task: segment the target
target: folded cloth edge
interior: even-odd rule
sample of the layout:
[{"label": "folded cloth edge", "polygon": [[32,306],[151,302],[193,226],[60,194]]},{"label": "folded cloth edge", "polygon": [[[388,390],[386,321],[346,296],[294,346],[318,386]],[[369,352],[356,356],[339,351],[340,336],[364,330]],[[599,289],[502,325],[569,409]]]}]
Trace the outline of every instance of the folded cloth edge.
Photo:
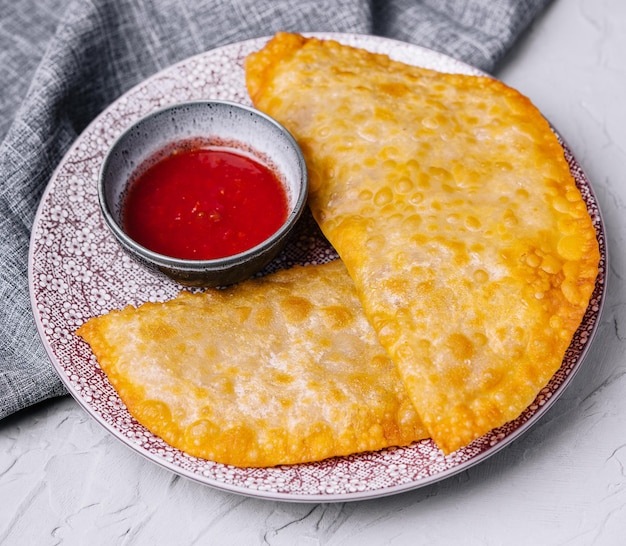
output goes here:
[{"label": "folded cloth edge", "polygon": [[[14,118],[0,146],[0,231],[4,235],[0,245],[0,294],[3,304],[0,314],[0,419],[31,405],[67,393],[49,360],[39,337],[31,310],[27,279],[30,232],[39,200],[54,169],[84,127],[110,102],[141,79],[180,59],[224,43],[272,33],[276,30],[372,33],[436,49],[487,70],[493,68],[524,30],[551,0],[498,1],[460,0],[410,2],[406,0],[376,1],[354,0],[339,7],[321,2],[297,2],[288,0],[267,4],[252,1],[246,25],[232,22],[225,9],[221,19],[208,7],[196,6],[177,18],[165,12],[167,3],[124,0],[120,2],[75,0],[69,3],[43,54],[40,50],[30,52],[32,57],[41,56],[34,72],[20,77],[32,77],[26,96],[0,96],[0,105],[10,105],[0,111],[14,113]],[[19,55],[11,55],[12,42],[5,47],[0,37],[6,67],[17,78],[23,65]],[[215,21],[220,25],[220,38],[202,39]],[[94,77],[95,60],[107,67],[107,79]],[[490,6],[490,12],[481,11],[481,4]],[[88,71],[83,68],[86,62],[93,64]],[[134,33],[140,36],[134,40],[127,37]],[[67,73],[81,76],[73,80]],[[222,8],[230,2],[217,2]],[[26,1],[23,16],[29,11]],[[489,13],[498,17],[490,21]],[[58,5],[60,0],[48,0]]]}]

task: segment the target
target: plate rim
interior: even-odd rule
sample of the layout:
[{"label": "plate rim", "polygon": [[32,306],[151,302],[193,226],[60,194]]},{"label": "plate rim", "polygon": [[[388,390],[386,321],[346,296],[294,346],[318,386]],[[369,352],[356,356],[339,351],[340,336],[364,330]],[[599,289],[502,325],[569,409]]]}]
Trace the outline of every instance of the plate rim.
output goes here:
[{"label": "plate rim", "polygon": [[[134,443],[126,440],[122,433],[101,418],[94,408],[85,401],[68,379],[45,333],[37,307],[38,303],[34,288],[36,234],[49,196],[54,191],[55,181],[66,162],[80,145],[82,137],[91,130],[128,95],[184,65],[210,54],[215,54],[222,50],[256,44],[260,47],[273,36],[262,36],[221,45],[182,59],[162,69],[132,86],[104,108],[77,136],[51,174],[41,197],[32,223],[28,251],[28,283],[31,308],[38,333],[49,359],[67,391],[88,414],[116,439],[149,461],[169,471],[206,486],[223,491],[254,498],[298,503],[343,502],[373,499],[390,496],[428,486],[449,478],[485,461],[527,433],[554,405],[582,367],[596,336],[605,306],[608,284],[609,251],[605,224],[596,194],[586,173],[559,132],[553,127],[554,132],[578,169],[595,206],[599,227],[596,231],[596,236],[603,235],[604,254],[600,255],[604,262],[604,272],[595,320],[585,344],[573,367],[558,386],[557,395],[549,397],[542,406],[537,409],[529,419],[521,424],[511,433],[483,452],[457,465],[419,480],[412,480],[399,484],[370,490],[336,493],[300,493],[268,491],[212,480],[202,479],[197,474],[170,462],[162,457],[156,458]],[[494,77],[464,62],[426,47],[396,39],[366,34],[330,32],[301,32],[304,36],[348,42],[361,40],[391,45],[392,47],[418,51],[423,55],[448,62],[452,66],[463,68],[470,74]]]}]

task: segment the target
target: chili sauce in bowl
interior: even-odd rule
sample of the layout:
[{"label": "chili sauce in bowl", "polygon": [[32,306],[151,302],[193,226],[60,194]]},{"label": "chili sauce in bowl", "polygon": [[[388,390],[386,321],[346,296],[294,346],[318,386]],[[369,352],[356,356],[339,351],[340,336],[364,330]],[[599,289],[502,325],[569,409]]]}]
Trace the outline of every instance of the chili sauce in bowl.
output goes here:
[{"label": "chili sauce in bowl", "polygon": [[241,253],[261,243],[279,229],[287,218],[288,205],[287,196],[283,185],[273,170],[249,156],[226,149],[210,147],[200,147],[175,151],[153,165],[138,177],[129,188],[123,210],[123,226],[126,233],[137,242],[156,252],[177,258],[195,260],[211,260]]},{"label": "chili sauce in bowl", "polygon": [[305,207],[308,187],[306,168],[301,151],[289,133],[274,120],[250,107],[223,101],[198,101],[178,104],[158,111],[138,121],[118,138],[105,158],[100,174],[98,192],[102,212],[107,225],[122,247],[136,259],[153,270],[161,271],[181,284],[191,286],[217,286],[231,284],[248,278],[268,264],[280,250]]}]

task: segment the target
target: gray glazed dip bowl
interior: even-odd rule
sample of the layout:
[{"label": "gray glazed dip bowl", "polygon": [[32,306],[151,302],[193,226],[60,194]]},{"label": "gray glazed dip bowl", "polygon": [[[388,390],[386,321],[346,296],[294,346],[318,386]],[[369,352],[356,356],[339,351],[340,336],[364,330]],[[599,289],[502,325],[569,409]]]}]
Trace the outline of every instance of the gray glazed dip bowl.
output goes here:
[{"label": "gray glazed dip bowl", "polygon": [[[105,222],[124,250],[141,263],[168,276],[183,285],[200,287],[223,286],[239,282],[252,276],[268,264],[280,251],[306,205],[308,182],[306,167],[302,153],[291,134],[273,119],[253,108],[226,101],[196,101],[181,103],[161,109],[139,120],[122,134],[114,143],[105,158],[99,175],[98,186],[99,203]],[[168,154],[179,142],[197,141],[209,146],[218,146],[247,154],[274,170],[285,187],[288,201],[288,212],[286,221],[273,235],[249,250],[223,258],[204,260],[181,259],[157,253],[139,244],[127,235],[123,227],[122,214],[129,183],[151,164]]]}]

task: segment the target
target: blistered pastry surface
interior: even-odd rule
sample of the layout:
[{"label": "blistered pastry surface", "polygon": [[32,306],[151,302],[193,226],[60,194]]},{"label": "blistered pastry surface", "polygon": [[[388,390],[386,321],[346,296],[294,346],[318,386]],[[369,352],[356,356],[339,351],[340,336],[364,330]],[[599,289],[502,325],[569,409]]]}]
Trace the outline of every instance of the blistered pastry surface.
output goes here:
[{"label": "blistered pastry surface", "polygon": [[298,266],[230,287],[192,294],[185,291],[166,303],[147,303],[90,319],[77,333],[90,343],[100,365],[132,414],[148,429],[189,455],[236,466],[271,466],[306,462],[412,443],[427,436],[395,367],[380,344],[361,307],[352,282],[340,260],[321,265]]},{"label": "blistered pastry surface", "polygon": [[557,370],[590,300],[598,270],[599,252],[591,217],[566,163],[562,148],[546,120],[525,96],[489,77],[447,74],[395,62],[386,57],[332,42],[280,33],[262,52],[247,59],[249,91],[256,106],[287,126],[302,146],[311,176],[310,206],[319,225],[348,267],[370,321],[402,374],[415,406],[435,441],[447,454],[520,415]]}]

